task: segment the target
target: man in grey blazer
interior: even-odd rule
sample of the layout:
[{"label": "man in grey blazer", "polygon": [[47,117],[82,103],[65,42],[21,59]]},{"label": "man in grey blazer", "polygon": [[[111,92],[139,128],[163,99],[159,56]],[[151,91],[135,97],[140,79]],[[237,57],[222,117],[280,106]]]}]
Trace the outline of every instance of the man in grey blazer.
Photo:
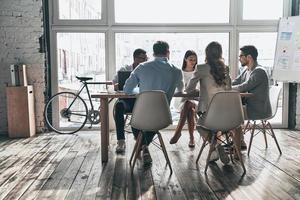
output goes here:
[{"label": "man in grey blazer", "polygon": [[[260,66],[257,62],[257,58],[258,54],[256,47],[251,45],[247,45],[240,48],[239,60],[242,66],[247,66],[244,70],[232,83],[232,89],[237,90],[240,92],[246,92],[253,93],[253,96],[245,99],[243,103],[246,105],[246,112],[245,117],[246,119],[255,120],[262,119],[266,118],[270,116],[272,112],[271,110],[271,106],[269,98],[269,81],[268,76],[264,68]],[[242,141],[242,149],[247,149],[245,142]]]}]

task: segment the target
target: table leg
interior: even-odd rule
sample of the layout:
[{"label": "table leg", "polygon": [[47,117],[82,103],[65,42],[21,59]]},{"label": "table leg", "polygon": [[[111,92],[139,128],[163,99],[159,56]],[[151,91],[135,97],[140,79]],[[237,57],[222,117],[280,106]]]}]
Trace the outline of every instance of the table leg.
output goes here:
[{"label": "table leg", "polygon": [[108,98],[101,98],[100,101],[100,109],[101,133],[101,152],[102,162],[107,162],[108,160],[108,154],[109,136],[109,124],[108,105]]}]

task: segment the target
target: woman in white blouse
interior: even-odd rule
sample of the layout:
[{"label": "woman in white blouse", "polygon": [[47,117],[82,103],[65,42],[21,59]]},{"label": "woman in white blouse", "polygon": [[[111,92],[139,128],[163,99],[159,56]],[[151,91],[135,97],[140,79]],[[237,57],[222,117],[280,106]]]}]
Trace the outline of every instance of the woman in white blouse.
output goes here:
[{"label": "woman in white blouse", "polygon": [[[170,144],[175,144],[178,140],[180,138],[182,129],[186,121],[187,121],[188,125],[188,129],[190,137],[189,144],[188,144],[191,148],[195,147],[194,135],[195,119],[195,112],[197,104],[197,100],[192,99],[182,98],[179,108],[181,110],[180,117],[174,136],[170,139]],[[195,69],[196,63],[197,65],[197,55],[194,51],[190,50],[187,50],[185,54],[183,61],[182,68],[185,85],[186,86],[191,78]]]}]

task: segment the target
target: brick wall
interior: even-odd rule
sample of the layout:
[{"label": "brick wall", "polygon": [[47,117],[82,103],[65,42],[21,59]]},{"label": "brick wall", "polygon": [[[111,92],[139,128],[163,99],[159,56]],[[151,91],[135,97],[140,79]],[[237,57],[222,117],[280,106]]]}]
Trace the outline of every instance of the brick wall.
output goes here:
[{"label": "brick wall", "polygon": [[0,134],[4,134],[7,133],[7,120],[5,88],[7,83],[10,84],[10,79],[9,68],[10,64],[24,63],[28,66],[27,71],[28,84],[33,85],[35,94],[35,107],[37,131],[41,132],[44,127],[42,114],[43,112],[45,84],[45,75],[44,54],[39,52],[40,45],[39,44],[39,38],[43,33],[43,25],[42,0],[0,0]]}]

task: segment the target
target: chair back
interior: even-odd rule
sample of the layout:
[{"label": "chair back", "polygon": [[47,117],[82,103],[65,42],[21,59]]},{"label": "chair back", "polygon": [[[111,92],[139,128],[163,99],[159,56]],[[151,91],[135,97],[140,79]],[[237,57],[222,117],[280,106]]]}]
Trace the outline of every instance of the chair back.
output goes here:
[{"label": "chair back", "polygon": [[242,124],[244,121],[243,111],[242,107],[241,98],[239,92],[233,91],[223,91],[215,94],[212,99],[209,105],[206,116],[202,125],[206,128],[210,130],[217,131],[227,131],[235,128]]},{"label": "chair back", "polygon": [[276,114],[278,106],[279,99],[281,90],[282,88],[280,86],[272,85],[270,88],[269,92],[270,104],[271,104],[272,116],[269,118],[273,118]]},{"label": "chair back", "polygon": [[139,94],[135,103],[132,114],[131,121],[131,126],[137,129],[145,131],[157,131],[163,129],[172,124],[172,119],[168,101],[164,92],[159,90],[153,91],[146,91]]}]

